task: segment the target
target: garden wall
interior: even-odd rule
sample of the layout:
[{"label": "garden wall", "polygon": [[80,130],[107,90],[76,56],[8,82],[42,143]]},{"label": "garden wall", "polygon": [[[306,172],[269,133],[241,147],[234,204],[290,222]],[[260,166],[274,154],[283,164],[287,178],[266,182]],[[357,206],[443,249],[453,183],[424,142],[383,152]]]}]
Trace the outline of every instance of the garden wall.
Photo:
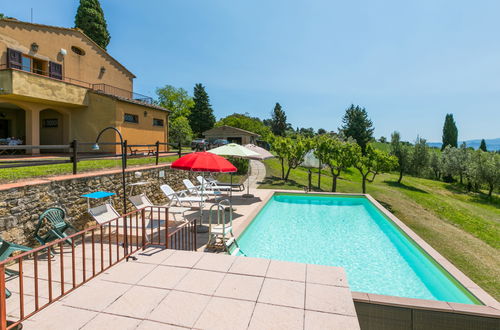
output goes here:
[{"label": "garden wall", "polygon": [[[63,208],[67,214],[67,219],[78,229],[82,229],[87,226],[95,223],[87,213],[87,199],[79,196],[96,191],[109,191],[117,194],[113,199],[115,207],[120,213],[123,209],[122,198],[122,191],[121,170],[110,170],[106,171],[86,173],[49,178],[44,178],[22,183],[0,185],[0,238],[20,244],[33,246],[37,245],[33,238],[34,229],[41,213],[47,209],[55,206]],[[159,188],[161,184],[167,183],[175,190],[185,189],[181,180],[190,177],[194,183],[194,173],[172,169],[167,165],[127,168],[126,177],[127,184],[140,181],[146,181],[150,184],[134,187],[134,195],[144,191],[154,204],[164,204],[168,201]],[[132,211],[136,208],[128,201],[128,210]],[[134,177],[137,171],[141,172],[142,176],[138,178]],[[101,202],[91,202],[91,207],[96,206]],[[127,187],[127,196],[129,196],[131,187]],[[159,177],[162,172],[164,177]]]}]

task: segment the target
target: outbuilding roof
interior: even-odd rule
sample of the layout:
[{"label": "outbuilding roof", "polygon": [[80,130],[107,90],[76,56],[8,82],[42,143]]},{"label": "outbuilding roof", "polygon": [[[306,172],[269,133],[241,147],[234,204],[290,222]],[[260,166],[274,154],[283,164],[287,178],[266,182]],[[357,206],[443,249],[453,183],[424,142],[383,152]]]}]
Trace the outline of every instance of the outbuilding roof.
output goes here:
[{"label": "outbuilding roof", "polygon": [[203,135],[212,135],[217,134],[226,133],[229,131],[242,134],[245,135],[255,136],[256,137],[260,137],[260,135],[253,132],[249,131],[243,129],[225,125],[221,126],[218,126],[204,132],[203,131]]}]

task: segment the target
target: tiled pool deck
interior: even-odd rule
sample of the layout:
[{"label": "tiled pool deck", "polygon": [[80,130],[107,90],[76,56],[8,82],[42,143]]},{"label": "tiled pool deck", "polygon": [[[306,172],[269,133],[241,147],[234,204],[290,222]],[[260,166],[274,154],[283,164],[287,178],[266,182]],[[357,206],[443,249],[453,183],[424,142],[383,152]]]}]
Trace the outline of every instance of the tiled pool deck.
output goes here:
[{"label": "tiled pool deck", "polygon": [[[339,268],[280,262],[254,258],[234,257],[218,254],[162,250],[151,248],[138,255],[138,260],[118,264],[50,306],[23,322],[25,329],[171,329],[179,327],[210,329],[266,328],[287,329],[315,329],[319,328],[350,329],[359,329],[353,302],[363,302],[424,310],[465,313],[499,318],[500,304],[444,258],[388,211],[387,216],[397,224],[455,277],[487,305],[475,306],[434,301],[376,295],[349,291],[343,270]],[[273,194],[272,190],[250,189],[255,198],[242,198],[240,192],[233,196],[234,215],[233,224],[235,235],[239,235]],[[32,260],[27,260],[24,266],[25,314],[34,308]],[[19,317],[19,281],[14,278],[6,283],[13,295],[7,301],[7,312],[12,320]],[[41,261],[39,273],[39,284],[40,306],[48,301],[46,261]],[[65,252],[63,266],[58,255],[53,261],[53,269],[65,268],[65,288],[71,288],[70,255]],[[203,251],[208,234],[198,234],[198,250]],[[60,278],[56,275],[53,279],[53,293],[61,289]],[[77,264],[77,282],[81,281],[82,273],[81,265]],[[198,218],[200,212],[194,211],[187,217]],[[108,260],[108,249],[103,253],[105,265]],[[204,212],[204,222],[208,222],[208,212]],[[86,272],[88,278],[92,273],[88,266]],[[370,200],[383,209],[375,200],[368,196]]]},{"label": "tiled pool deck", "polygon": [[359,329],[352,296],[348,286],[344,270],[340,268],[274,261],[263,259],[231,256],[219,254],[166,250],[150,247],[145,251],[136,254],[138,261],[122,262],[63,298],[23,323],[25,329],[173,329],[181,328],[212,329]]}]

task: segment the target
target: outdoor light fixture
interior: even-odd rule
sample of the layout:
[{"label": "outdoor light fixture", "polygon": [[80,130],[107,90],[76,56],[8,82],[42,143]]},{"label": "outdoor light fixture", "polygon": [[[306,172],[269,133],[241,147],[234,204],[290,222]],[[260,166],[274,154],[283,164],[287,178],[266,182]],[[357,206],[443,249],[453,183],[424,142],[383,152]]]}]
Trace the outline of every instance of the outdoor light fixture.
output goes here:
[{"label": "outdoor light fixture", "polygon": [[144,117],[148,116],[147,115],[147,111],[144,111]]},{"label": "outdoor light fixture", "polygon": [[[96,139],[95,143],[92,147],[92,150],[100,150],[98,143],[101,136],[105,131],[110,130],[114,130],[118,135],[120,140],[121,152],[122,172],[122,176],[123,202],[123,215],[127,214],[127,208],[126,185],[125,173],[126,165],[126,149],[122,134],[116,127],[110,126],[100,131]],[[126,219],[122,217],[123,221],[124,239],[123,246],[125,255],[128,255],[128,237],[126,233],[128,233],[127,224]],[[127,262],[129,258],[136,260],[137,258],[133,256],[127,256],[126,258]]]},{"label": "outdoor light fixture", "polygon": [[66,56],[67,54],[67,50],[63,48],[60,49],[60,53],[62,56]]},{"label": "outdoor light fixture", "polygon": [[103,75],[106,71],[106,69],[103,65],[100,69],[100,74]]},{"label": "outdoor light fixture", "polygon": [[37,52],[39,47],[39,45],[35,42],[34,41],[31,45],[31,49],[33,52]]}]

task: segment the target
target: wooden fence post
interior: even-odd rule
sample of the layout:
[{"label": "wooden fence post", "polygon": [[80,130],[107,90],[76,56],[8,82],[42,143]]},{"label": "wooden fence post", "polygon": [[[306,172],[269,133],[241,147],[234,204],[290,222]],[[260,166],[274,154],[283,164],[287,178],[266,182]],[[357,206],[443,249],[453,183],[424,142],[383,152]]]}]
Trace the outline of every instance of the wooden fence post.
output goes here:
[{"label": "wooden fence post", "polygon": [[159,149],[160,143],[158,140],[156,143],[156,165],[160,164],[159,163]]},{"label": "wooden fence post", "polygon": [[73,175],[77,174],[77,162],[78,164],[77,151],[78,145],[77,140],[73,140],[71,144],[72,152],[73,173]]}]

